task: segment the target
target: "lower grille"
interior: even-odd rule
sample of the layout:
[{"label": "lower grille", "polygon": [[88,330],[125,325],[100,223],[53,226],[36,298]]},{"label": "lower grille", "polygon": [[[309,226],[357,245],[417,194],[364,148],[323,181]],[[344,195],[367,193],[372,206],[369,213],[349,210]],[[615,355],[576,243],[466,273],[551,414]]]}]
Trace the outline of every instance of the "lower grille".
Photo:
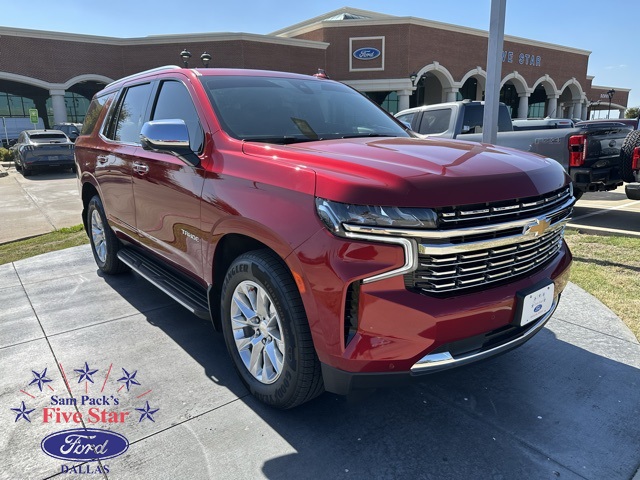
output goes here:
[{"label": "lower grille", "polygon": [[476,287],[522,276],[548,263],[561,248],[564,228],[558,228],[533,239],[523,237],[522,241],[497,247],[466,251],[452,254],[419,254],[417,270],[405,276],[407,286],[431,293],[443,293]]}]

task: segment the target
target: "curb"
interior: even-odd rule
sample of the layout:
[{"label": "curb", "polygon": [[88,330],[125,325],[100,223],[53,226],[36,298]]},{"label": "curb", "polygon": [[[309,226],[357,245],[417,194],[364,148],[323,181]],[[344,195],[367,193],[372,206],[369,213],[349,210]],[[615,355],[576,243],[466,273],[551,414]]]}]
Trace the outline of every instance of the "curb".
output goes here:
[{"label": "curb", "polygon": [[0,178],[7,176],[8,176],[8,173],[5,168],[3,164],[0,164]]}]

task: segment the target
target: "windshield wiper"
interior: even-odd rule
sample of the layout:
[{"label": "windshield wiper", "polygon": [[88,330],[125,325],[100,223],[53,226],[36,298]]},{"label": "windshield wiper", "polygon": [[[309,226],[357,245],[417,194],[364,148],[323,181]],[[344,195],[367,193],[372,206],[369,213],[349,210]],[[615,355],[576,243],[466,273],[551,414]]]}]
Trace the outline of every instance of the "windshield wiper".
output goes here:
[{"label": "windshield wiper", "polygon": [[243,138],[242,140],[249,142],[254,142],[269,143],[280,144],[284,145],[297,143],[308,142],[318,140],[316,139],[304,138],[285,136],[274,136],[272,137],[255,137]]},{"label": "windshield wiper", "polygon": [[340,137],[344,139],[352,138],[356,138],[377,137],[397,137],[397,135],[378,133],[365,133],[361,134],[344,135],[344,136]]}]

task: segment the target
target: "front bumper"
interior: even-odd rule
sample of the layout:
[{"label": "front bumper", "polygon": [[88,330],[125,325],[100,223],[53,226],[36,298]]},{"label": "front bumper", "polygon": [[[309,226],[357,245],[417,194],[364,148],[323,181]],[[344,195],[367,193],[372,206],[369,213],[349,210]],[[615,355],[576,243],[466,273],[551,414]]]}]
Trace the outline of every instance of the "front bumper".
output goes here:
[{"label": "front bumper", "polygon": [[[402,267],[406,259],[400,246],[368,243],[339,239],[322,230],[296,252],[303,271],[299,278],[304,280],[301,290],[317,353],[322,365],[326,391],[344,394],[355,388],[373,388],[384,385],[400,385],[422,375],[479,361],[508,351],[522,344],[535,335],[551,317],[568,279],[571,256],[565,242],[549,263],[526,275],[493,285],[447,295],[426,295],[407,288],[402,275],[370,283],[361,282],[380,272]],[[515,327],[517,293],[527,291],[550,280],[554,282],[554,299],[551,311],[524,327]],[[358,295],[355,304],[349,288],[358,284]],[[349,315],[357,318],[357,325],[349,325]],[[317,252],[327,252],[319,258]]]}]

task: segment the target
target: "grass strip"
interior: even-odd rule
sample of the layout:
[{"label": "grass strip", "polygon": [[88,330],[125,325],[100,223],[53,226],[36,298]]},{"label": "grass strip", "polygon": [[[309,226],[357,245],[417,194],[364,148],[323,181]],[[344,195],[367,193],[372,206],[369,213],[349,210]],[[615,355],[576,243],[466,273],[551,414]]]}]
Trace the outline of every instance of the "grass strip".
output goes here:
[{"label": "grass strip", "polygon": [[72,227],[62,228],[53,232],[27,239],[8,243],[0,245],[0,264],[4,264],[31,257],[45,253],[64,249],[88,243],[88,237],[82,225],[77,225]]},{"label": "grass strip", "polygon": [[617,236],[600,236],[583,234],[567,229],[566,238],[574,257],[574,261],[571,273],[571,281],[593,295],[620,317],[639,340],[640,336],[640,239]]}]

